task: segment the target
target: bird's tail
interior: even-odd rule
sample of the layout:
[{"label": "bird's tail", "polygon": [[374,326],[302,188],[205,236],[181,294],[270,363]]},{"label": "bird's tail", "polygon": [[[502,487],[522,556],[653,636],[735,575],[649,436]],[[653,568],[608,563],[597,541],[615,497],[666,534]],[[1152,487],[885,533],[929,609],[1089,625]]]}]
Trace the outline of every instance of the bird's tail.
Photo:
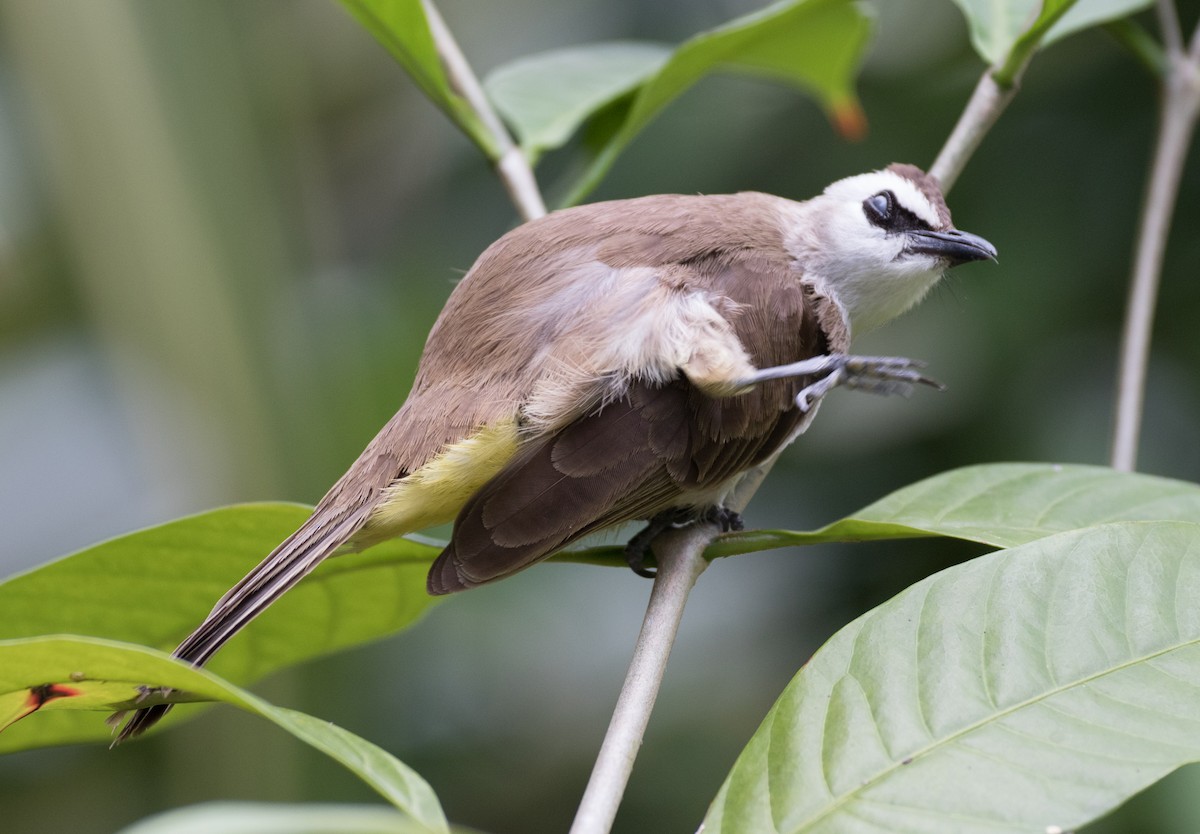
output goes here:
[{"label": "bird's tail", "polygon": [[[197,666],[203,665],[214,653],[253,619],[310,572],[362,527],[370,513],[370,506],[361,505],[349,512],[338,513],[319,507],[304,525],[286,539],[219,600],[207,617],[173,652],[174,656]],[[171,705],[158,705],[136,710],[117,735],[114,745],[143,733],[164,716]]]}]

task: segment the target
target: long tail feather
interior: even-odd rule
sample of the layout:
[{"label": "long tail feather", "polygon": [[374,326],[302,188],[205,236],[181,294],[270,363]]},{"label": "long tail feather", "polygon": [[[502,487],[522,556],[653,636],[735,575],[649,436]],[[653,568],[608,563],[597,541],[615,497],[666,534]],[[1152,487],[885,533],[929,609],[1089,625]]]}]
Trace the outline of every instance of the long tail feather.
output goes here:
[{"label": "long tail feather", "polygon": [[[173,652],[174,656],[198,666],[203,665],[219,648],[335,551],[362,527],[370,513],[370,505],[361,505],[353,510],[332,517],[330,512],[319,507],[310,519],[277,547],[236,585],[221,598],[206,618]],[[165,715],[171,705],[157,705],[136,710],[118,734],[114,745],[136,736],[148,729]]]}]

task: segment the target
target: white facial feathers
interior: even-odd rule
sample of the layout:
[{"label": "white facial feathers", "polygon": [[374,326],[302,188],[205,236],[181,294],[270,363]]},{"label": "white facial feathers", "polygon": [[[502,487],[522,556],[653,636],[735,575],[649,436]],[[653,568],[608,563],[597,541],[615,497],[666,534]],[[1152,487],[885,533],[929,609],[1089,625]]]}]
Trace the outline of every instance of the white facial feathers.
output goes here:
[{"label": "white facial feathers", "polygon": [[939,213],[912,180],[891,170],[885,169],[878,171],[850,177],[834,182],[825,189],[824,194],[834,198],[852,203],[861,203],[870,196],[886,191],[891,191],[895,196],[898,204],[912,213],[934,229],[940,229],[943,225],[939,217]]},{"label": "white facial feathers", "polygon": [[940,278],[947,265],[943,259],[911,252],[909,236],[871,222],[864,203],[876,195],[885,194],[897,211],[907,212],[921,226],[940,231],[951,227],[944,204],[939,205],[914,180],[894,170],[886,169],[838,180],[813,199],[785,207],[785,243],[806,275],[838,302],[848,318],[855,336],[886,323],[915,305]]}]

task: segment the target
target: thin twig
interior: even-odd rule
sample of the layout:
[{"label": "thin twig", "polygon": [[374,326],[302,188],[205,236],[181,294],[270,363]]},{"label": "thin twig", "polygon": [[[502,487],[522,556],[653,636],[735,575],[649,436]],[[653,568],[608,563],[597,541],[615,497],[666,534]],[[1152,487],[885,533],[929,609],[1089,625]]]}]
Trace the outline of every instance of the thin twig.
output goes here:
[{"label": "thin twig", "polygon": [[[1137,241],[1119,360],[1116,413],[1110,464],[1119,471],[1131,471],[1135,468],[1154,315],[1165,249],[1183,168],[1200,111],[1200,60],[1183,54],[1181,37],[1177,48],[1168,47],[1168,71],[1164,78],[1158,133]],[[1164,37],[1171,38],[1164,29]]]},{"label": "thin twig", "polygon": [[1157,0],[1156,7],[1156,12],[1165,48],[1170,55],[1180,55],[1185,50],[1180,22],[1174,0]]},{"label": "thin twig", "polygon": [[1006,89],[999,86],[989,68],[982,76],[961,116],[930,169],[929,173],[938,180],[944,193],[949,192],[968,161],[1016,93],[1016,85]]},{"label": "thin twig", "polygon": [[516,145],[486,96],[477,78],[445,22],[431,0],[422,0],[422,4],[433,39],[450,83],[463,97],[493,137],[497,147],[496,170],[522,217],[527,221],[546,215],[546,208],[532,169],[524,155]]},{"label": "thin twig", "polygon": [[664,673],[690,591],[707,564],[702,553],[717,533],[714,525],[698,524],[679,530],[668,531],[654,540],[658,569],[647,610],[625,681],[586,789],[569,834],[606,834],[610,831],[631,773]]},{"label": "thin twig", "polygon": [[1023,76],[1035,54],[1042,35],[1055,18],[1043,20],[1040,34],[1035,38],[1029,31],[1014,44],[1010,51],[984,72],[964,110],[929,171],[940,183],[944,194],[949,192],[970,158],[1016,94]]}]

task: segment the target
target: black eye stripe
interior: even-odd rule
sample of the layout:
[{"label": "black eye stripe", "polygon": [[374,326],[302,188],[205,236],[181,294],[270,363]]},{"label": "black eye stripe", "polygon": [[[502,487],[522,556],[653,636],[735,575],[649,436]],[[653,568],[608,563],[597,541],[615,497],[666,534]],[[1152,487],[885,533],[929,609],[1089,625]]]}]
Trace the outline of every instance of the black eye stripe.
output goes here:
[{"label": "black eye stripe", "polygon": [[897,233],[916,229],[931,230],[930,224],[905,207],[899,204],[893,192],[887,189],[869,197],[863,202],[863,209],[868,221],[888,232]]},{"label": "black eye stripe", "polygon": [[905,208],[897,206],[894,210],[897,221],[892,227],[897,230],[906,230],[916,229],[931,230],[932,226],[912,212]]}]

